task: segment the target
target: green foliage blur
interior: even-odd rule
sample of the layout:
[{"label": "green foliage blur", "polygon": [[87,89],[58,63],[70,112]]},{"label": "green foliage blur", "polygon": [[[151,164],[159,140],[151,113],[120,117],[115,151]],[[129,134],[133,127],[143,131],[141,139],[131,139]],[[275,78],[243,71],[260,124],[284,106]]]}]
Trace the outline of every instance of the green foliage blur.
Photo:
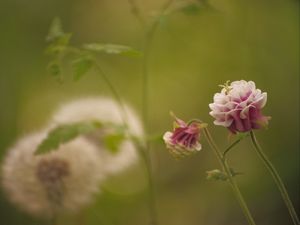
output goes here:
[{"label": "green foliage blur", "polygon": [[[202,0],[197,3],[162,17],[153,41],[149,59],[150,104],[149,111],[152,134],[161,134],[172,127],[169,111],[173,111],[182,119],[198,118],[208,123],[220,147],[228,146],[228,131],[221,127],[213,127],[208,106],[212,101],[213,94],[219,91],[218,85],[230,80],[254,80],[259,88],[268,93],[268,100],[264,113],[272,117],[269,129],[257,132],[258,139],[282,177],[298,212],[299,208],[299,49],[299,0],[254,0],[250,1],[234,0]],[[71,66],[64,68],[64,81],[58,82],[46,70],[50,58],[43,53],[47,45],[45,38],[53,18],[60,17],[66,31],[72,33],[72,43],[77,46],[87,43],[114,43],[142,50],[144,29],[132,12],[127,0],[26,0],[0,0],[0,47],[1,51],[0,94],[0,163],[11,145],[20,137],[42,128],[56,108],[69,100],[88,96],[111,95],[101,76],[90,70],[77,82],[73,81]],[[203,139],[203,150],[192,158],[176,161],[170,156],[162,143],[153,143],[152,150],[160,225],[245,225],[246,221],[227,183],[206,180],[206,171],[220,168],[206,142]],[[61,225],[143,225],[148,223],[146,183],[142,164],[106,181],[93,205],[76,215],[66,215],[57,222]],[[273,181],[255,153],[250,141],[246,139],[228,154],[235,169],[244,173],[236,178],[258,225],[283,225],[292,224],[289,214]],[[142,59],[138,57],[120,57],[112,55],[99,55],[99,62],[119,91],[122,97],[139,112],[142,113]],[[30,217],[9,203],[4,193],[0,190],[0,225],[47,225],[48,221]],[[153,20],[164,0],[137,0],[144,18],[148,21]]]}]

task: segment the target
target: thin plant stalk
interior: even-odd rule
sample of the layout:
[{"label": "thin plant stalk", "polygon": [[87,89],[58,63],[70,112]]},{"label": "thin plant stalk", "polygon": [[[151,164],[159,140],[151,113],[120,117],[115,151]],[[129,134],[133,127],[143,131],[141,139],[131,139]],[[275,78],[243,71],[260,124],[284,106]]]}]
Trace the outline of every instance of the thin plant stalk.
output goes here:
[{"label": "thin plant stalk", "polygon": [[263,151],[260,145],[257,140],[255,135],[253,131],[251,131],[250,134],[253,145],[259,157],[263,162],[272,176],[279,190],[291,216],[293,221],[294,225],[299,225],[300,223],[300,222],[294,207],[283,182],[277,171],[271,162]]},{"label": "thin plant stalk", "polygon": [[[149,192],[149,209],[151,217],[151,225],[157,225],[157,219],[155,205],[156,205],[155,200],[154,191],[154,185],[152,175],[152,171],[150,158],[147,154],[147,153],[140,143],[137,142],[134,137],[132,137],[129,133],[129,138],[133,140],[133,143],[135,143],[140,154],[145,163],[147,178],[148,178]],[[100,74],[101,74],[104,80],[108,86],[119,106],[122,113],[121,115],[122,117],[123,125],[127,128],[128,128],[127,119],[127,114],[126,109],[121,97],[120,96],[114,86],[111,82],[107,75],[99,64],[95,62],[95,67],[99,73]]]},{"label": "thin plant stalk", "polygon": [[245,216],[247,220],[250,225],[254,225],[256,224],[244,199],[235,180],[233,176],[230,168],[226,160],[226,158],[224,158],[222,153],[218,147],[215,143],[208,129],[207,128],[203,128],[205,136],[211,148],[214,152],[219,162],[226,174],[229,182],[236,197]]},{"label": "thin plant stalk", "polygon": [[[143,154],[144,159],[148,176],[149,192],[149,208],[151,220],[150,223],[152,225],[158,225],[157,213],[156,204],[155,190],[153,174],[152,163],[150,151],[150,142],[148,138],[150,132],[149,129],[149,71],[148,64],[151,46],[153,39],[155,33],[157,29],[159,24],[159,20],[155,19],[151,25],[148,31],[146,31],[145,38],[143,46],[143,64],[142,71],[143,75],[142,88],[142,114],[143,122],[145,130],[145,136],[144,140],[145,144],[145,151]],[[135,0],[128,0],[131,7],[133,13],[141,23],[144,27],[145,24]],[[160,11],[160,15],[163,15],[172,3],[175,0],[168,0],[163,6]]]},{"label": "thin plant stalk", "polygon": [[103,78],[110,90],[112,94],[119,106],[122,113],[121,114],[123,124],[125,128],[128,128],[127,119],[127,114],[125,106],[121,97],[110,80],[107,75],[99,64],[95,60],[95,67],[97,71],[101,74]]},{"label": "thin plant stalk", "polygon": [[239,142],[243,139],[239,139],[234,142],[227,148],[225,150],[223,153],[223,157],[225,158],[228,152],[235,146],[239,143],[241,143]]}]

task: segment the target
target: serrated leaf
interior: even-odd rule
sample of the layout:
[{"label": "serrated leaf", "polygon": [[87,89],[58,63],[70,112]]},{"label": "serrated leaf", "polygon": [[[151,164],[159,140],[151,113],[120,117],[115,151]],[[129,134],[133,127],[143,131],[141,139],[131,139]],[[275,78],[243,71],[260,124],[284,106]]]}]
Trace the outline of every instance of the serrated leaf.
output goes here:
[{"label": "serrated leaf", "polygon": [[63,34],[63,35],[56,39],[57,40],[48,45],[45,51],[45,53],[50,55],[53,54],[58,54],[66,50],[72,36],[71,32],[66,34]]},{"label": "serrated leaf", "polygon": [[55,17],[52,22],[50,26],[50,28],[48,34],[46,38],[46,41],[53,41],[60,37],[64,35],[64,32],[62,28],[62,24],[60,18],[56,17]]},{"label": "serrated leaf", "polygon": [[103,139],[105,145],[110,152],[114,153],[118,152],[120,144],[124,140],[125,136],[123,133],[113,133],[115,134],[110,134],[106,135]]},{"label": "serrated leaf", "polygon": [[55,128],[49,132],[47,137],[44,139],[35,152],[35,154],[44,154],[54,150],[57,150],[60,145],[64,143],[68,142],[72,140],[80,135],[86,134],[94,131],[102,127],[102,124],[96,121],[90,121],[92,122],[87,122],[77,123],[71,124],[61,125]]},{"label": "serrated leaf", "polygon": [[103,52],[109,54],[115,54],[131,56],[141,56],[141,53],[131,47],[123,45],[109,44],[93,43],[89,43],[91,44],[85,44],[83,47],[85,50],[97,52]]},{"label": "serrated leaf", "polygon": [[54,61],[55,62],[50,62],[47,67],[47,69],[52,76],[56,76],[54,77],[60,76],[61,72],[61,69],[59,63]]},{"label": "serrated leaf", "polygon": [[77,81],[81,79],[92,67],[94,62],[93,61],[90,57],[86,56],[83,56],[73,61],[72,65],[74,72],[74,80]]},{"label": "serrated leaf", "polygon": [[50,46],[49,44],[45,50],[45,54],[49,55],[58,54],[61,52],[63,52],[65,50],[65,46],[61,46],[56,44],[50,44]]}]

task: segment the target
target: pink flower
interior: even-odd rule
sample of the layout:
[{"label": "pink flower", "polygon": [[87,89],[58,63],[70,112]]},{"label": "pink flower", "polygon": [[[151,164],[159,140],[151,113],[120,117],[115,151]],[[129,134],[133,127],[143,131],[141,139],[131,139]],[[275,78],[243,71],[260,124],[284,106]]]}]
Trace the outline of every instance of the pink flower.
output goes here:
[{"label": "pink flower", "polygon": [[174,127],[173,132],[166,132],[163,137],[164,140],[168,149],[169,149],[171,154],[176,157],[181,157],[188,156],[196,152],[201,150],[201,144],[199,143],[200,133],[200,126],[199,122],[193,122],[189,124],[188,124],[174,116],[175,118]]},{"label": "pink flower", "polygon": [[263,92],[259,89],[256,89],[255,83],[252,81],[248,81],[242,80],[240,81],[235,81],[228,85],[228,81],[225,85],[222,85],[223,88],[220,93],[216,93],[214,96],[214,103],[208,104],[211,110],[210,115],[215,118],[214,124],[226,127],[233,133],[241,132],[245,132],[249,131],[253,129],[259,129],[268,125],[268,121],[271,117],[264,116],[261,111],[265,105],[267,101],[267,93]]}]

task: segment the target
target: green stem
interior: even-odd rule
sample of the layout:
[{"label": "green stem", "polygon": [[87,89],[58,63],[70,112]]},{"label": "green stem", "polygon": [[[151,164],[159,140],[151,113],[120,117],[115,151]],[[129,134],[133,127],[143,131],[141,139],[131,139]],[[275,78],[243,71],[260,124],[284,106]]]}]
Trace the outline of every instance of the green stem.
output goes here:
[{"label": "green stem", "polygon": [[[157,218],[155,205],[156,207],[156,205],[154,193],[154,184],[152,174],[152,165],[150,159],[150,155],[149,157],[146,150],[140,147],[142,146],[134,140],[134,137],[129,134],[129,138],[133,140],[137,147],[145,163],[148,181],[149,187],[149,207],[151,218],[151,225],[156,225],[157,223]],[[97,70],[102,76],[112,93],[121,110],[122,114],[121,113],[123,123],[126,128],[128,128],[127,119],[127,114],[125,106],[120,96],[114,86],[109,79],[107,75],[103,70],[101,66],[96,62],[95,63],[95,67]]]},{"label": "green stem", "polygon": [[[156,206],[155,189],[153,175],[152,167],[152,163],[150,151],[151,146],[149,141],[147,137],[148,137],[150,132],[149,129],[149,114],[148,116],[149,111],[148,106],[149,108],[149,73],[148,64],[151,46],[153,39],[155,33],[157,29],[159,24],[159,20],[157,18],[152,24],[150,28],[146,33],[144,45],[143,49],[144,54],[143,61],[143,79],[142,88],[143,86],[142,95],[142,110],[143,120],[145,131],[145,136],[144,141],[146,146],[145,147],[144,159],[148,176],[149,192],[149,207],[151,218],[150,225],[158,225],[157,212]],[[162,16],[172,3],[175,0],[168,0],[163,6],[161,10],[161,14]],[[138,9],[136,6],[134,1],[129,1],[134,9]],[[137,11],[136,16],[141,15]]]},{"label": "green stem", "polygon": [[228,178],[228,182],[229,182],[236,197],[245,216],[247,220],[250,225],[255,225],[255,222],[251,214],[243,197],[235,180],[232,175],[230,168],[226,160],[223,156],[217,145],[215,143],[208,129],[209,128],[204,128],[204,133],[207,140],[211,148],[214,152],[216,156],[224,171],[225,171]]},{"label": "green stem", "polygon": [[265,154],[262,149],[257,140],[255,135],[253,131],[251,131],[250,134],[252,142],[256,151],[260,158],[263,162],[266,167],[271,174],[280,192],[285,203],[292,218],[294,225],[299,225],[300,223],[299,219],[291,201],[289,197],[288,193],[284,184],[277,171],[271,162]]},{"label": "green stem", "polygon": [[110,90],[113,95],[113,96],[120,108],[122,120],[123,124],[125,128],[128,128],[127,119],[127,113],[126,108],[122,100],[122,99],[118,93],[114,86],[110,80],[107,75],[99,64],[100,63],[94,62],[96,70],[101,74],[103,78]]},{"label": "green stem", "polygon": [[239,143],[241,143],[239,142],[243,139],[239,139],[235,141],[228,147],[227,147],[223,153],[223,157],[225,158],[227,153],[234,147]]}]

